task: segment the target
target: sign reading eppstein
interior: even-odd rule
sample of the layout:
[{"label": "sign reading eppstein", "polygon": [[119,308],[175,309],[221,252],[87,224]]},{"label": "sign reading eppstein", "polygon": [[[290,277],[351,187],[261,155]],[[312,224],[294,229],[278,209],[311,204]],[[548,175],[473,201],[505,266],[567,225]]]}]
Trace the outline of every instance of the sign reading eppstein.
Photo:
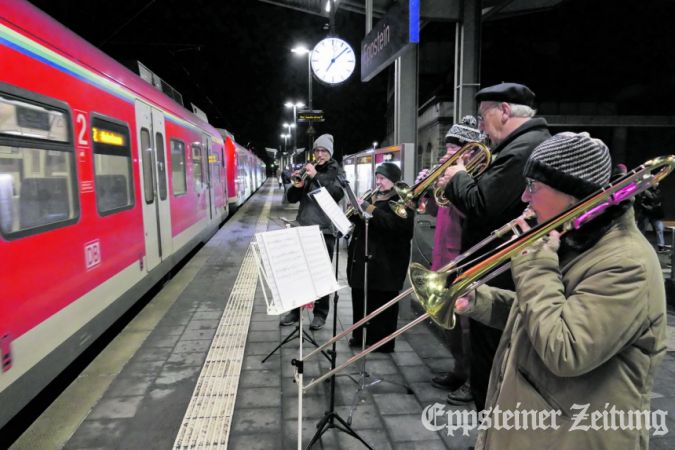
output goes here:
[{"label": "sign reading eppstein", "polygon": [[370,80],[412,45],[419,42],[419,0],[409,0],[394,4],[361,42],[361,80],[365,82]]}]

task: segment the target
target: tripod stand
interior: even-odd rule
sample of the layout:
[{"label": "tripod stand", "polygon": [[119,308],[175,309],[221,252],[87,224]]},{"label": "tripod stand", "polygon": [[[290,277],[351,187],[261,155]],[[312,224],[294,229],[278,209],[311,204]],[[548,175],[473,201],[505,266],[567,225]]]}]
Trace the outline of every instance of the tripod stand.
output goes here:
[{"label": "tripod stand", "polygon": [[[352,423],[353,414],[356,408],[359,397],[365,390],[378,384],[384,382],[404,387],[408,393],[413,393],[409,386],[399,383],[372,376],[366,371],[366,356],[362,360],[359,385],[353,399],[348,419],[348,423]],[[363,303],[363,318],[369,314],[368,307],[368,268],[371,257],[369,253],[369,222],[373,215],[361,209],[359,204],[359,213],[364,222],[364,248]],[[361,352],[365,351],[367,343],[367,335],[369,323],[368,322],[362,326],[361,339]]]},{"label": "tripod stand", "polygon": [[[350,426],[351,420],[345,421],[335,410],[335,374],[330,379],[330,394],[329,409],[316,425],[317,430],[307,446],[307,450],[311,448],[313,444],[319,440],[324,433],[333,428],[348,434],[362,442],[368,449],[372,449],[364,439],[355,432]],[[338,290],[333,295],[333,336],[337,335],[337,309],[339,297]],[[340,233],[334,231],[335,241],[334,251],[335,257],[335,270],[336,280],[338,277],[339,255],[339,243]],[[329,352],[330,356],[331,371],[336,367],[336,343],[334,341]]]}]

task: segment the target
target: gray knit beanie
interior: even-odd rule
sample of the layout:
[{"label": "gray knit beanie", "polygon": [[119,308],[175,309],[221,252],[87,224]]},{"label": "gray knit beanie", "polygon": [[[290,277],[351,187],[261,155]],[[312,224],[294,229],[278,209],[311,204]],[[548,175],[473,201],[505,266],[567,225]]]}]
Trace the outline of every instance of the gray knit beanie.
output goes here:
[{"label": "gray knit beanie", "polygon": [[445,137],[445,143],[452,143],[460,146],[470,142],[476,142],[481,140],[481,134],[477,127],[477,121],[473,116],[467,115],[462,118],[461,123],[455,124],[449,129]]},{"label": "gray knit beanie", "polygon": [[611,175],[611,159],[608,148],[601,140],[590,137],[588,133],[561,132],[555,135],[538,145],[533,151],[525,165],[523,173],[525,177],[539,181],[557,190],[573,196],[579,199],[583,199],[608,183]]},{"label": "gray knit beanie", "polygon": [[314,142],[312,148],[313,150],[319,147],[326,149],[330,154],[332,158],[333,152],[333,136],[330,134],[323,134],[317,138]]}]

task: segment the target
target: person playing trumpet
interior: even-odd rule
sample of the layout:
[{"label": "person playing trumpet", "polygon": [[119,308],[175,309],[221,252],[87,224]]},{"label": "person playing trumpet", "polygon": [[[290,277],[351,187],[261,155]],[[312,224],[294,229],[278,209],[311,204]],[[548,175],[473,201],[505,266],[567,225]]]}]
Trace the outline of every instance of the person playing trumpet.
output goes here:
[{"label": "person playing trumpet", "polygon": [[[308,162],[301,171],[295,171],[291,178],[292,184],[287,191],[286,195],[289,203],[300,203],[296,219],[301,226],[314,225],[320,225],[329,255],[332,259],[335,241],[335,237],[332,232],[330,220],[310,195],[311,191],[324,187],[335,201],[339,202],[342,198],[344,193],[338,179],[339,174],[344,176],[344,172],[337,161],[332,158],[333,152],[333,136],[329,134],[323,134],[316,139],[313,144],[314,164]],[[317,330],[324,326],[330,308],[329,296],[325,296],[315,302],[313,310],[313,318],[310,324],[310,329]],[[299,319],[300,309],[295,309],[283,316],[280,321],[281,327],[295,324]]]},{"label": "person playing trumpet", "polygon": [[[461,229],[462,213],[450,203],[447,207],[438,207],[432,197],[428,199],[427,212],[436,216],[432,254],[432,261],[431,270],[436,271],[450,262],[460,254],[461,244]],[[434,376],[430,383],[437,388],[453,392],[456,397],[471,400],[470,386],[468,382],[470,349],[470,343],[468,338],[469,328],[469,322],[467,318],[459,321],[457,326],[446,333],[450,351],[454,359],[454,369],[445,374]],[[441,165],[459,151],[465,144],[481,141],[481,134],[477,127],[477,120],[471,115],[462,118],[461,123],[454,124],[448,130],[445,137],[445,143],[446,153],[438,160]],[[424,168],[418,175],[416,183],[428,176],[429,170]],[[461,388],[463,392],[454,392]]]},{"label": "person playing trumpet", "polygon": [[[401,171],[395,163],[385,162],[376,168],[376,185],[378,190],[369,203],[361,200],[360,206],[371,216],[368,225],[368,270],[367,313],[372,312],[396,296],[402,288],[409,264],[414,224],[414,215],[412,211],[407,214],[407,218],[400,218],[389,206],[389,201],[398,199],[398,195],[393,188],[395,182],[401,179]],[[350,219],[355,225],[348,249],[347,275],[352,294],[353,324],[363,318],[365,293],[364,289],[365,247],[365,221],[355,213]],[[393,333],[397,329],[398,303],[371,320],[367,326],[366,345],[370,345]],[[348,345],[355,347],[361,347],[363,329],[360,327],[354,330]],[[388,353],[394,351],[395,341],[393,340],[375,350]]]},{"label": "person playing trumpet", "polygon": [[[543,118],[535,118],[534,102],[535,94],[525,85],[514,83],[503,83],[481,89],[475,97],[479,104],[479,127],[488,137],[492,145],[493,160],[490,166],[476,179],[469,175],[461,162],[448,168],[437,184],[445,187],[444,192],[447,199],[464,214],[461,251],[465,251],[489,235],[492,231],[520,214],[526,205],[519,199],[526,183],[521,173],[527,159],[535,147],[550,136],[547,123]],[[475,321],[470,321],[470,341],[471,345],[470,368],[471,393],[477,409],[482,410],[484,406],[490,370],[501,332]],[[514,288],[510,275],[506,273],[490,281],[491,285],[503,288]],[[463,404],[470,400],[463,391],[448,394],[448,402],[452,404]]]},{"label": "person playing trumpet", "polygon": [[[490,375],[486,407],[488,423],[500,411],[548,411],[549,418],[544,429],[489,427],[479,432],[476,449],[520,449],[527,448],[582,449],[648,449],[649,433],[664,424],[641,422],[641,426],[627,425],[627,414],[650,414],[650,397],[655,370],[666,353],[666,301],[663,277],[657,254],[635,225],[632,202],[628,200],[611,207],[579,229],[560,234],[554,231],[511,259],[511,269],[516,291],[484,286],[455,302],[455,312],[504,331]],[[610,180],[611,160],[606,144],[583,133],[564,132],[556,135],[537,146],[523,169],[528,184],[521,195],[540,223],[557,216],[574,204],[598,190]],[[609,424],[601,421],[589,427],[591,414],[610,415],[614,417]],[[524,231],[530,228],[525,219],[517,219]]]}]

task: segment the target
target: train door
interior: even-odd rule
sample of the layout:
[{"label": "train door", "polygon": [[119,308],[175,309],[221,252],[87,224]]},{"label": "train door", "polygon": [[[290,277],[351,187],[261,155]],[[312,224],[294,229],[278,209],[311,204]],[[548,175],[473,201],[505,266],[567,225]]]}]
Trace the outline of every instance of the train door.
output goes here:
[{"label": "train door", "polygon": [[206,162],[205,173],[206,171],[206,177],[205,181],[208,194],[207,196],[208,200],[209,220],[213,220],[215,206],[213,184],[211,168],[213,159],[215,158],[210,147],[211,141],[207,135],[202,135],[202,160]]},{"label": "train door", "polygon": [[166,168],[165,131],[164,115],[159,111],[144,103],[136,101],[136,123],[139,147],[140,170],[142,190],[143,214],[146,254],[145,266],[147,271],[151,270],[171,253],[171,230]]}]

